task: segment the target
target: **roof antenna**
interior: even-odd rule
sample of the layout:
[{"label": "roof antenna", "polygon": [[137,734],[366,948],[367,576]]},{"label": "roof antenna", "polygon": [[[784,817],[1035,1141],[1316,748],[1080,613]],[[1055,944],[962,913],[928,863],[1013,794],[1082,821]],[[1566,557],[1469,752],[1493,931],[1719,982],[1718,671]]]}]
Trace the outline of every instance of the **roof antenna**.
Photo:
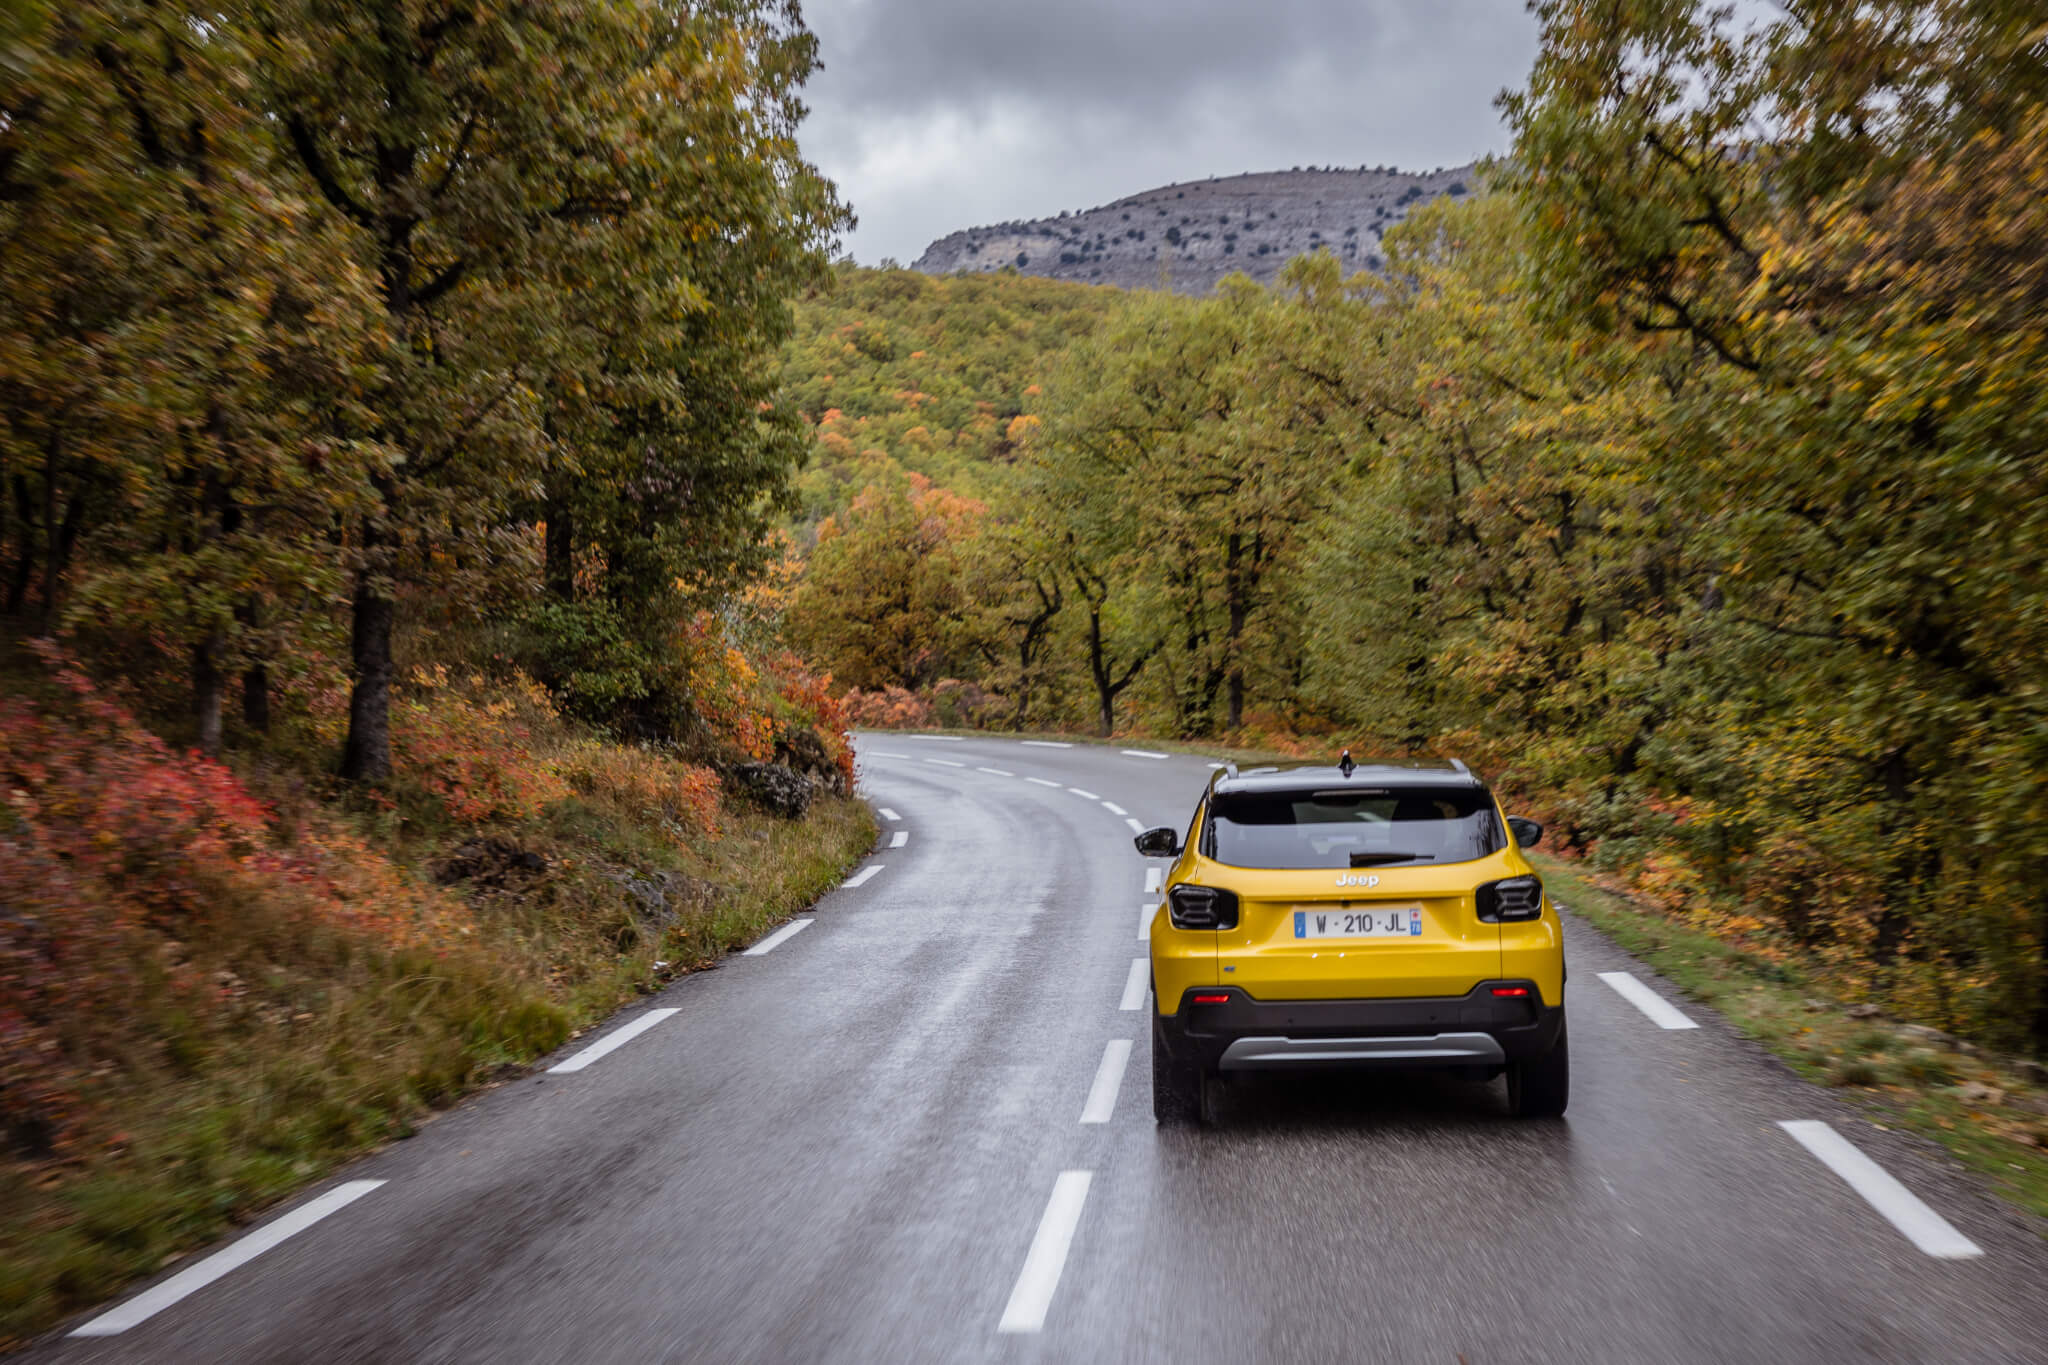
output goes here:
[{"label": "roof antenna", "polygon": [[1342,752],[1338,766],[1341,773],[1346,779],[1350,777],[1356,766],[1347,747]]}]

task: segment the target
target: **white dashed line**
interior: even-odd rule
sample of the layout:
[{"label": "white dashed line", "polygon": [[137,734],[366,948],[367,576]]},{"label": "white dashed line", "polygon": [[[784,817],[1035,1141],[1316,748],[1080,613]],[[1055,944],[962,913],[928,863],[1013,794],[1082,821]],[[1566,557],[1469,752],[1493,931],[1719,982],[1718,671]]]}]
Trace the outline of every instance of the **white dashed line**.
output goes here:
[{"label": "white dashed line", "polygon": [[969,765],[956,761],[927,757],[922,760],[929,764],[954,768],[964,768]]},{"label": "white dashed line", "polygon": [[1115,803],[1104,799],[1101,803],[1111,813],[1121,817],[1129,814],[1126,810]]},{"label": "white dashed line", "polygon": [[1221,769],[1227,766],[1224,762],[1208,762],[1207,767],[1213,770]]},{"label": "white dashed line", "polygon": [[1839,1176],[1924,1253],[1940,1259],[1961,1259],[1981,1256],[1984,1252],[1863,1152],[1821,1120],[1782,1121],[1778,1125]]},{"label": "white dashed line", "polygon": [[908,739],[931,742],[963,742],[962,738],[957,736],[934,735],[928,734],[912,734],[904,736]]},{"label": "white dashed line", "polygon": [[982,767],[978,766],[975,770],[983,773],[1007,777],[1012,777],[1016,775],[1012,771],[991,767]]},{"label": "white dashed line", "polygon": [[1081,1216],[1092,1179],[1092,1171],[1070,1170],[1059,1175],[997,1329],[1002,1334],[1041,1332]]},{"label": "white dashed line", "polygon": [[856,888],[864,884],[880,872],[886,866],[882,864],[870,864],[848,878],[842,885],[842,889]]},{"label": "white dashed line", "polygon": [[813,922],[808,919],[798,919],[791,922],[743,952],[743,956],[755,956],[764,955],[806,928]]},{"label": "white dashed line", "polygon": [[874,751],[867,756],[874,757],[904,759],[908,759],[913,756],[905,753],[882,751]]},{"label": "white dashed line", "polygon": [[1127,816],[1125,822],[1134,833],[1144,833],[1146,828],[1139,820]]},{"label": "white dashed line", "polygon": [[1137,939],[1141,941],[1149,942],[1149,932],[1152,921],[1159,907],[1156,903],[1149,902],[1141,905],[1138,918]]},{"label": "white dashed line", "polygon": [[1097,801],[1101,800],[1098,794],[1075,787],[1066,787],[1067,791],[1080,797],[1093,801]]},{"label": "white dashed line", "polygon": [[1119,1005],[1120,1011],[1134,1011],[1140,1009],[1144,1004],[1148,983],[1148,961],[1144,958],[1137,958],[1132,961]]},{"label": "white dashed line", "polygon": [[1063,785],[1058,782],[1036,777],[1027,777],[1024,780],[1030,783],[1042,786],[1057,789]]},{"label": "white dashed line", "polygon": [[1062,749],[1068,749],[1073,747],[1071,743],[1050,741],[1027,740],[1019,742],[1024,746],[1031,747],[1040,747]]},{"label": "white dashed line", "polygon": [[899,830],[892,833],[889,845],[890,848],[901,848],[907,844],[909,836],[908,832]]},{"label": "white dashed line", "polygon": [[1157,760],[1166,760],[1170,756],[1164,753],[1133,749],[1125,749],[1120,751],[1122,755]]},{"label": "white dashed line", "polygon": [[1102,1124],[1110,1121],[1132,1049],[1132,1042],[1127,1039],[1115,1039],[1108,1042],[1087,1096],[1080,1119],[1081,1124]]},{"label": "white dashed line", "polygon": [[1601,980],[1634,1005],[1660,1027],[1667,1030],[1696,1029],[1697,1023],[1668,1003],[1631,974],[1626,972],[1603,972],[1598,974]]},{"label": "white dashed line", "polygon": [[1147,868],[1145,889],[1146,893],[1155,893],[1161,890],[1163,883],[1163,871],[1157,867]]},{"label": "white dashed line", "polygon": [[227,1248],[191,1266],[106,1313],[93,1318],[70,1333],[74,1337],[112,1336],[126,1331],[179,1302],[384,1184],[383,1180],[358,1180],[343,1184],[239,1239]]},{"label": "white dashed line", "polygon": [[587,1067],[678,1012],[676,1008],[663,1008],[649,1011],[634,1021],[616,1030],[599,1041],[549,1069],[551,1074],[577,1072]]},{"label": "white dashed line", "polygon": [[884,807],[885,808],[878,808],[878,812],[884,820],[891,822],[895,822],[900,820],[900,815],[892,809]]}]

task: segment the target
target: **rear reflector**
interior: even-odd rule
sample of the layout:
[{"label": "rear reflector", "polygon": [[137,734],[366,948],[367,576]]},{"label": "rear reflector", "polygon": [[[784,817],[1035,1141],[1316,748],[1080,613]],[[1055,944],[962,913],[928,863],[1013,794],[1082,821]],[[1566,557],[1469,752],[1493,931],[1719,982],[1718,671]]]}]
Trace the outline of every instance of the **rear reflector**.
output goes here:
[{"label": "rear reflector", "polygon": [[1492,988],[1492,995],[1498,997],[1528,997],[1531,993],[1530,988],[1523,986],[1502,986]]},{"label": "rear reflector", "polygon": [[1192,1002],[1196,1004],[1219,1004],[1228,1003],[1231,998],[1228,994],[1207,994],[1197,993],[1192,998]]}]

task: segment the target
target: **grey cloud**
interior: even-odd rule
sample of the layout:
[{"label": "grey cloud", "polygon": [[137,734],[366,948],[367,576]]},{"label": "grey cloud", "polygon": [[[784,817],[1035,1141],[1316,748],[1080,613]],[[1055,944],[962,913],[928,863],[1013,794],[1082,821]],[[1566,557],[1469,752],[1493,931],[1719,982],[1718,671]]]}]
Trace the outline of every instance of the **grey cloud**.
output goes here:
[{"label": "grey cloud", "polygon": [[849,245],[859,260],[913,259],[932,238],[971,225],[1086,207],[1171,181],[1311,164],[1393,164],[1412,169],[1459,163],[1506,146],[1492,98],[1525,78],[1535,47],[1534,23],[1517,0],[1272,0],[1128,0],[1123,4],[1059,0],[1034,5],[932,0],[809,0],[805,15],[820,38],[826,69],[812,84],[804,144],[862,216]]}]

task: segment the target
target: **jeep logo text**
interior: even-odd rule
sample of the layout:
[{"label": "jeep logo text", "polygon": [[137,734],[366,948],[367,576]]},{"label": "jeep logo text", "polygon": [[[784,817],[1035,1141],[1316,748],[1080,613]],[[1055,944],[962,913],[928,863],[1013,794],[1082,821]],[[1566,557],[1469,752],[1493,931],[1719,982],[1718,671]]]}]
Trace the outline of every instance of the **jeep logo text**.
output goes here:
[{"label": "jeep logo text", "polygon": [[1350,874],[1340,874],[1336,879],[1335,884],[1340,887],[1345,886],[1376,887],[1381,879],[1377,875],[1369,874],[1362,875]]}]

